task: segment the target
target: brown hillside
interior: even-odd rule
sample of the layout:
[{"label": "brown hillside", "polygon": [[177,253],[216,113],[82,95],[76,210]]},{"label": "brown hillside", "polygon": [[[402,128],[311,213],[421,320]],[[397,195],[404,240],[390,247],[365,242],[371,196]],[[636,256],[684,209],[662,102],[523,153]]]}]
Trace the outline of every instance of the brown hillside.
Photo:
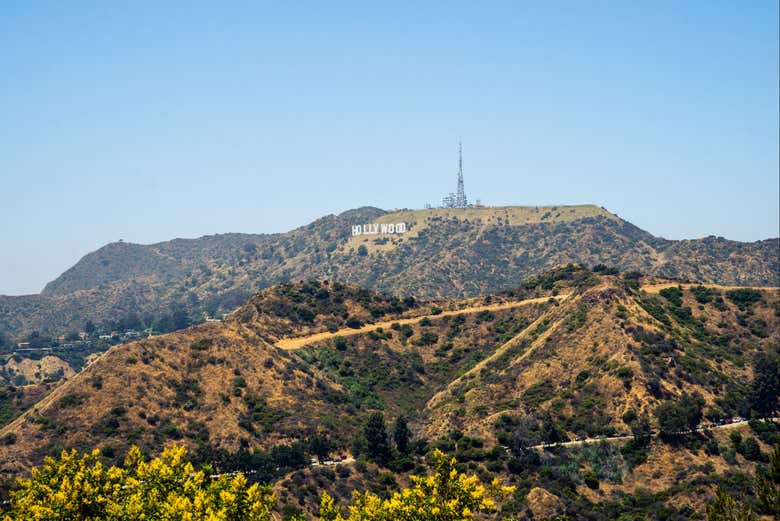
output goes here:
[{"label": "brown hillside", "polygon": [[[622,418],[627,411],[650,412],[660,403],[697,390],[705,398],[708,417],[738,415],[751,378],[751,362],[757,353],[778,352],[779,291],[681,285],[658,279],[565,266],[536,277],[514,291],[467,301],[424,303],[374,293],[332,282],[287,283],[259,293],[225,320],[116,347],[51,393],[23,416],[0,431],[1,471],[8,475],[24,471],[61,447],[106,448],[110,458],[121,455],[132,442],[155,454],[172,441],[195,448],[264,449],[325,434],[338,454],[362,449],[355,442],[369,413],[380,410],[388,422],[406,415],[419,446],[392,480],[378,468],[359,461],[351,468],[302,468],[281,480],[284,504],[311,512],[323,488],[344,499],[353,487],[383,491],[405,480],[412,467],[424,465],[424,452],[434,446],[452,452],[471,470],[488,479],[496,475],[522,484],[517,494],[528,494],[530,482],[557,496],[568,511],[587,512],[582,519],[598,519],[596,512],[617,512],[620,494],[661,494],[652,500],[653,508],[672,509],[682,515],[702,507],[720,476],[754,472],[756,462],[728,447],[735,443],[725,431],[676,445],[652,441],[643,459],[621,449],[628,439],[592,446],[540,450],[536,460],[517,451],[517,431],[537,443],[545,442],[549,425],[566,438],[619,434],[629,429]],[[512,512],[525,513],[526,496],[520,495]],[[718,455],[702,452],[703,442],[720,447]],[[770,447],[762,440],[758,448],[766,453]]]},{"label": "brown hillside", "polygon": [[[335,280],[379,291],[425,299],[458,299],[501,292],[556,266],[569,263],[593,266],[600,264],[671,278],[734,285],[780,285],[780,242],[774,239],[747,244],[714,237],[685,241],[671,241],[651,235],[595,205],[541,207],[482,207],[476,208],[385,211],[374,208],[363,208],[325,217],[288,233],[267,235],[227,234],[147,245],[113,243],[87,255],[37,295],[14,297],[0,296],[0,332],[15,338],[37,331],[61,334],[82,330],[87,319],[111,329],[117,323],[143,322],[144,326],[168,331],[177,326],[169,320],[176,309],[183,311],[194,321],[232,311],[258,290],[287,281],[313,278]],[[375,223],[406,222],[409,231],[402,235],[352,237],[352,225]]]},{"label": "brown hillside", "polygon": [[[731,407],[736,396],[745,390],[751,376],[748,362],[756,353],[777,351],[780,335],[779,294],[777,290],[753,290],[761,299],[742,307],[729,298],[730,289],[710,286],[698,294],[707,302],[700,302],[692,292],[704,286],[689,286],[681,291],[682,298],[679,306],[658,294],[658,286],[649,285],[650,292],[633,289],[623,277],[603,276],[551,310],[461,377],[455,380],[429,401],[423,414],[424,433],[435,438],[455,429],[486,440],[499,434],[502,416],[521,416],[546,411],[559,420],[571,436],[607,434],[628,429],[620,419],[627,410],[650,411],[661,401],[685,392],[701,392],[713,414]],[[665,287],[677,288],[682,286],[666,283]]]}]

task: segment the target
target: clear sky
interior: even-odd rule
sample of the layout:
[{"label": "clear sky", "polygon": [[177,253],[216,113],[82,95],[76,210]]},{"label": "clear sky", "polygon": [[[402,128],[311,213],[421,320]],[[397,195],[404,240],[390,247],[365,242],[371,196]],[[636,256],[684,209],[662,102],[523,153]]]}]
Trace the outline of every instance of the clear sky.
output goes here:
[{"label": "clear sky", "polygon": [[115,239],[145,243],[217,233],[286,231],[321,216],[365,205],[418,208],[455,189],[458,137],[463,139],[466,192],[488,205],[599,204],[654,234],[675,239],[717,235],[747,241],[779,236],[778,1],[500,2],[312,2],[12,2],[0,2],[0,294],[34,293],[87,253]]}]

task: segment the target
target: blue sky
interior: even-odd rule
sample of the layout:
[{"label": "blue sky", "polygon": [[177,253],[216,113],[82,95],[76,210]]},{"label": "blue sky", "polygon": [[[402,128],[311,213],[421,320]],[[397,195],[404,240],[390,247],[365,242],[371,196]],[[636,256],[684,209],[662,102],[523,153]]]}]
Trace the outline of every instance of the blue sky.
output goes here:
[{"label": "blue sky", "polygon": [[778,236],[778,110],[778,2],[496,2],[351,2],[164,2],[93,2],[3,2],[0,6],[0,176],[3,216],[0,228],[0,294],[34,293],[88,252],[116,239],[144,243],[216,233],[285,231],[327,214],[365,205],[418,208],[454,189],[458,138],[463,138],[466,193],[490,205],[599,204],[656,235],[677,239],[715,235],[749,241]]}]

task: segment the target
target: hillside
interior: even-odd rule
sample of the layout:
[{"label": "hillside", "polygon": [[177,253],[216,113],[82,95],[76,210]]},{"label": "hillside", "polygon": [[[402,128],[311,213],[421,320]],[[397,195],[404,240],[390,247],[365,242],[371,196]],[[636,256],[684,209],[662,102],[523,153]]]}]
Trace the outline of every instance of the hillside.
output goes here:
[{"label": "hillside", "polygon": [[637,414],[650,411],[661,402],[684,393],[700,392],[714,417],[744,416],[748,413],[740,404],[751,376],[748,362],[761,352],[777,352],[780,327],[778,291],[747,290],[754,300],[749,305],[739,300],[740,291],[694,285],[661,284],[648,286],[639,293],[626,280],[604,276],[597,282],[580,287],[578,292],[500,347],[494,354],[460,377],[427,403],[424,415],[427,436],[438,436],[454,429],[479,438],[495,440],[505,434],[502,430],[512,417],[543,413],[550,416],[569,437],[607,435],[627,429],[621,417],[630,410]]},{"label": "hillside", "polygon": [[[713,484],[731,477],[754,473],[756,456],[721,432],[672,444],[657,442],[640,447],[613,445],[542,451],[541,460],[528,447],[538,443],[627,432],[633,417],[654,413],[659,404],[676,401],[684,393],[700,393],[706,418],[715,419],[748,414],[752,364],[759,354],[777,354],[780,319],[778,291],[677,284],[666,280],[568,266],[549,271],[508,292],[464,301],[424,302],[379,294],[334,282],[287,283],[262,291],[220,323],[212,323],[112,348],[89,367],[63,384],[24,415],[0,430],[0,474],[18,473],[64,447],[104,447],[108,458],[119,458],[131,442],[154,454],[171,442],[182,442],[226,467],[265,468],[264,459],[234,455],[243,450],[282,454],[299,441],[309,448],[317,437],[326,437],[333,452],[365,455],[360,433],[368,415],[380,409],[389,423],[402,415],[408,418],[414,438],[413,453],[394,464],[395,478],[384,477],[382,467],[361,462],[353,468],[307,468],[300,462],[281,478],[282,501],[291,508],[312,511],[322,489],[344,499],[355,486],[386,490],[420,464],[426,451],[435,446],[456,455],[468,468],[487,478],[497,475],[520,484],[512,512],[526,512],[529,490],[541,485],[586,519],[634,508],[619,496],[627,493],[671,513],[666,519],[686,519],[684,505],[697,510],[711,496]],[[766,453],[772,433],[759,435],[758,450]],[[717,453],[701,451],[704,442],[721,449]],[[757,434],[742,428],[745,440]]]},{"label": "hillside", "polygon": [[[286,440],[303,439],[323,429],[346,441],[358,421],[356,411],[376,405],[373,390],[357,388],[353,382],[338,382],[309,358],[307,353],[292,352],[273,346],[284,339],[352,326],[356,327],[382,321],[403,321],[405,317],[423,317],[444,312],[433,304],[420,305],[412,299],[403,300],[336,283],[310,281],[276,286],[258,293],[223,322],[200,325],[182,331],[114,347],[79,374],[65,382],[30,411],[0,431],[0,437],[9,432],[18,433],[16,444],[0,451],[0,460],[9,468],[23,468],[62,446],[84,447],[109,442],[113,448],[124,448],[131,441],[153,449],[166,439],[187,439],[233,450],[243,445],[269,447]],[[399,352],[386,350],[380,358],[393,365],[383,377],[387,385],[400,372],[407,372],[411,383],[420,384],[438,371],[432,370],[427,376],[414,371],[422,362],[417,348],[411,349],[407,328],[394,333],[407,348]],[[471,337],[480,345],[463,347],[463,355],[492,348],[495,333],[481,339],[477,329],[457,343],[456,354]],[[498,314],[512,321],[526,314],[537,315],[550,304],[535,302],[526,307],[509,308]],[[459,363],[438,368],[444,374],[427,385],[427,395],[432,395],[434,386],[446,383],[458,369]],[[462,355],[461,365],[467,365],[471,359]],[[433,348],[423,345],[429,359]],[[496,297],[496,303],[516,298]]]},{"label": "hillside", "polygon": [[[107,330],[148,326],[165,332],[187,324],[176,316],[194,321],[232,311],[258,290],[286,281],[312,278],[336,280],[379,291],[422,299],[458,299],[499,292],[558,265],[572,262],[590,266],[601,264],[672,278],[717,284],[766,286],[780,284],[779,239],[742,243],[713,237],[682,241],[659,239],[595,205],[562,207],[480,207],[476,208],[385,211],[374,208],[363,208],[325,217],[287,233],[266,235],[228,234],[145,245],[114,243],[93,252],[46,286],[41,294],[16,297],[0,296],[0,333],[16,339],[36,330],[56,334],[81,331],[88,319]],[[353,224],[406,222],[408,232],[400,235],[352,237]]]}]

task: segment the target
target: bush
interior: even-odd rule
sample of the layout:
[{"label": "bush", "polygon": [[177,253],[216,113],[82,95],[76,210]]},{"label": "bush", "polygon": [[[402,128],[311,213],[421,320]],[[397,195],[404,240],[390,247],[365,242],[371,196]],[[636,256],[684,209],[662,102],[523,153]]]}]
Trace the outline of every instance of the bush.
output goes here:
[{"label": "bush", "polygon": [[740,288],[738,289],[730,290],[726,292],[726,297],[743,310],[760,301],[762,296],[760,291],[750,288]]},{"label": "bush", "polygon": [[[249,486],[246,478],[240,473],[235,476],[226,475],[213,479],[205,471],[197,471],[187,459],[185,447],[174,447],[164,450],[159,458],[146,463],[138,447],[132,447],[122,467],[105,468],[100,461],[100,452],[96,450],[79,458],[75,450],[68,452],[63,451],[59,458],[47,458],[42,468],[33,473],[32,478],[19,480],[19,488],[11,493],[8,519],[64,521],[81,519],[122,520],[131,512],[134,519],[188,519],[194,521],[270,521],[274,498],[269,487]],[[72,483],[81,483],[77,488]]]},{"label": "bush", "polygon": [[720,293],[717,290],[703,286],[695,286],[690,288],[691,293],[693,294],[698,303],[705,304],[710,302],[712,299]]},{"label": "bush", "polygon": [[751,461],[763,461],[764,457],[756,440],[752,437],[749,437],[743,441],[741,445],[741,452],[743,456],[747,459]]},{"label": "bush", "polygon": [[182,434],[180,429],[173,423],[168,419],[160,428],[160,433],[167,438],[173,439],[177,440],[182,438]]},{"label": "bush", "polygon": [[438,335],[428,331],[421,333],[419,338],[415,339],[412,343],[418,346],[426,346],[436,344],[438,341]]},{"label": "bush", "polygon": [[584,474],[583,478],[586,486],[596,491],[599,487],[599,480],[597,475],[593,471],[589,471]]},{"label": "bush", "polygon": [[[496,483],[489,487],[481,486],[476,476],[471,476],[458,472],[456,460],[436,451],[433,456],[434,475],[427,477],[411,476],[411,488],[394,494],[389,498],[384,500],[370,492],[362,493],[355,493],[354,502],[349,508],[348,518],[343,517],[341,510],[329,495],[324,494],[321,501],[320,519],[324,521],[355,521],[373,519],[391,520],[410,519],[417,519],[429,521],[473,521],[480,512],[493,512],[497,509],[492,498],[505,498],[514,492],[514,487],[501,487]],[[380,478],[383,485],[389,487],[395,487],[393,476],[383,474]]]},{"label": "bush", "polygon": [[678,287],[668,287],[670,288],[665,288],[660,291],[659,294],[666,299],[676,307],[680,307],[682,304],[682,290]]},{"label": "bush", "polygon": [[703,448],[706,454],[712,456],[720,454],[720,449],[718,443],[715,439],[710,439],[704,443]]},{"label": "bush", "polygon": [[347,320],[346,324],[348,328],[358,329],[362,327],[363,325],[362,321],[356,317],[351,317]]}]

